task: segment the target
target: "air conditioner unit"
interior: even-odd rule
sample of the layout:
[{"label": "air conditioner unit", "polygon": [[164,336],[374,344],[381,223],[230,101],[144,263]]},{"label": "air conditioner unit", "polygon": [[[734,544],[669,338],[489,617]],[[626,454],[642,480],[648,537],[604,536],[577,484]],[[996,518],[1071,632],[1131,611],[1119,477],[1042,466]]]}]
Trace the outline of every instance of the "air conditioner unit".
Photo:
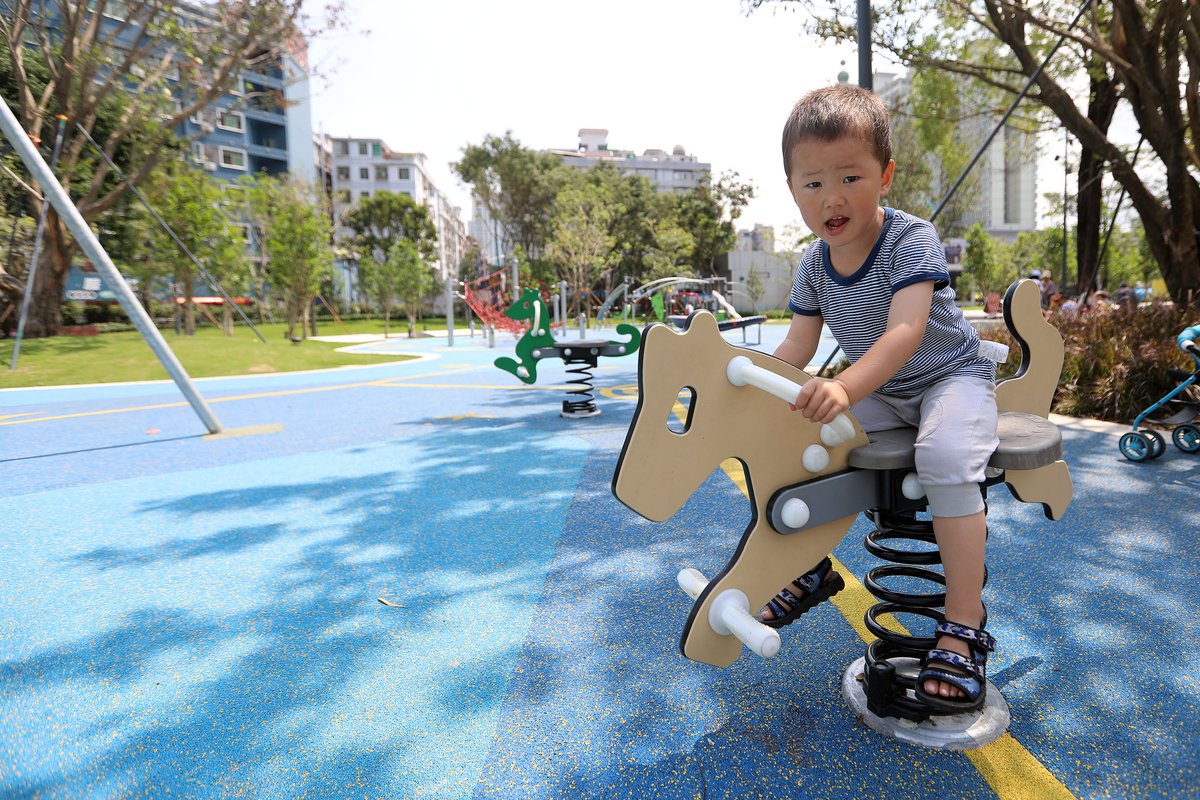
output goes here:
[{"label": "air conditioner unit", "polygon": [[204,170],[212,172],[216,171],[217,167],[216,162],[207,161],[202,164]]}]

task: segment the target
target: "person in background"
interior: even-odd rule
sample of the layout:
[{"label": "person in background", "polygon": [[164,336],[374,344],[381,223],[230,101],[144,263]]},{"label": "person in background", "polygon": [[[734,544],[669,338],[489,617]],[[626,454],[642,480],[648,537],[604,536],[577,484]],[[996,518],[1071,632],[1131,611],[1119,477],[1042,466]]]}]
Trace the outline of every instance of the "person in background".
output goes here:
[{"label": "person in background", "polygon": [[1050,272],[1048,271],[1042,271],[1040,281],[1041,305],[1043,310],[1050,310],[1051,299],[1057,291],[1057,287],[1055,285]]}]

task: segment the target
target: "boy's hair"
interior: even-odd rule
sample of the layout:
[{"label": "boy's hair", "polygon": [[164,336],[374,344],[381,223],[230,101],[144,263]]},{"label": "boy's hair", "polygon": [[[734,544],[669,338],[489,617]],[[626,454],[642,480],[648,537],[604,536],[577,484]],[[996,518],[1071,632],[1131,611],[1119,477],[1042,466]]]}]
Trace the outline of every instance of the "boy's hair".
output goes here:
[{"label": "boy's hair", "polygon": [[879,97],[865,89],[845,83],[810,91],[795,104],[783,129],[782,146],[785,172],[790,178],[790,157],[796,144],[808,138],[828,142],[848,136],[854,136],[869,144],[884,169],[891,159],[890,127],[888,109]]}]

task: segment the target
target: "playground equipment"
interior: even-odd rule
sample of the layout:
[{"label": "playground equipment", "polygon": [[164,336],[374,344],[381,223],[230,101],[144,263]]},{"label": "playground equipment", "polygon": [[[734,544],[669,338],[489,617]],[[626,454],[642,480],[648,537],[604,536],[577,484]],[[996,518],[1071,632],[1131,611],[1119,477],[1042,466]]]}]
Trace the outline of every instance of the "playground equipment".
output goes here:
[{"label": "playground equipment", "polygon": [[[868,437],[848,412],[826,426],[791,412],[788,405],[810,376],[783,361],[726,343],[710,313],[695,313],[683,334],[653,323],[644,331],[639,373],[639,402],[612,480],[613,495],[636,512],[656,522],[670,518],[724,458],[737,457],[745,467],[752,509],[751,520],[729,562],[709,581],[698,570],[684,569],[677,580],[695,601],[681,635],[681,652],[689,659],[724,667],[737,660],[744,645],[764,658],[779,650],[779,633],[750,616],[800,572],[819,563],[846,534],[858,513],[865,511],[877,528],[868,538],[868,549],[897,563],[871,569],[864,583],[880,602],[868,612],[868,626],[878,638],[847,671],[843,687],[848,702],[873,728],[905,740],[950,749],[974,748],[1002,734],[1008,723],[1007,705],[992,685],[983,711],[948,719],[922,703],[913,692],[919,661],[936,640],[884,627],[881,616],[899,613],[940,620],[944,595],[895,592],[885,586],[898,575],[939,583],[945,579],[925,566],[941,562],[936,549],[916,552],[887,545],[894,540],[934,541],[930,523],[916,518],[927,502],[914,470],[913,430],[890,431]],[[997,386],[1000,446],[990,460],[989,478],[980,490],[1003,481],[1019,501],[1040,503],[1049,519],[1061,519],[1073,492],[1058,429],[1046,419],[1062,365],[1062,338],[1040,313],[1040,293],[1034,281],[1020,281],[1007,291],[1005,318],[1024,355],[1019,374]],[[665,424],[683,391],[692,397],[681,432]]]},{"label": "playground equipment", "polygon": [[[1167,371],[1178,382],[1177,386],[1134,418],[1131,432],[1124,434],[1119,441],[1120,452],[1129,460],[1139,462],[1158,458],[1166,451],[1165,439],[1158,431],[1148,428],[1138,429],[1145,422],[1164,427],[1173,427],[1171,438],[1177,448],[1186,453],[1200,453],[1200,428],[1193,423],[1200,415],[1200,400],[1194,388],[1200,379],[1200,348],[1195,341],[1200,335],[1200,325],[1187,328],[1178,337],[1178,346],[1194,360],[1195,368],[1191,374],[1176,370]],[[1162,418],[1150,416],[1168,406],[1172,411]]]},{"label": "playground equipment", "polygon": [[636,327],[626,324],[617,325],[617,332],[631,337],[625,342],[597,339],[555,340],[549,331],[549,322],[546,305],[537,289],[526,288],[519,299],[504,312],[508,317],[517,322],[528,320],[528,327],[516,344],[517,360],[507,357],[497,358],[493,364],[529,385],[536,381],[536,366],[538,361],[545,358],[561,358],[572,377],[567,382],[575,388],[568,391],[568,399],[563,401],[561,415],[566,418],[580,418],[598,415],[600,411],[594,401],[591,371],[596,368],[599,356],[614,357],[627,355],[636,351],[641,339],[641,334]]}]

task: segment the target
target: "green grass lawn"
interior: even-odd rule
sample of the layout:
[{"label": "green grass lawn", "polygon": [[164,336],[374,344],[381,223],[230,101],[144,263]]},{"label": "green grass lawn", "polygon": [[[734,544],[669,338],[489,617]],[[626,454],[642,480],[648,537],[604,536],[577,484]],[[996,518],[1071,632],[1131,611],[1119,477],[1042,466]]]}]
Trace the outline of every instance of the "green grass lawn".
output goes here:
[{"label": "green grass lawn", "polygon": [[[167,379],[169,377],[147,342],[135,331],[86,336],[61,336],[44,339],[22,339],[17,370],[9,369],[13,339],[0,339],[0,388]],[[357,355],[335,351],[344,344],[310,341],[295,345],[284,338],[284,324],[257,325],[268,343],[262,343],[249,327],[237,325],[231,338],[211,327],[201,328],[191,337],[164,330],[162,335],[192,378],[233,375],[273,373],[400,361],[407,357],[388,355]],[[318,326],[319,335],[383,333],[383,320],[356,320],[340,325],[331,322]],[[401,340],[407,337],[407,322],[393,320],[388,335]],[[445,328],[443,320],[429,321],[429,328]],[[423,326],[417,323],[418,335]]]}]

